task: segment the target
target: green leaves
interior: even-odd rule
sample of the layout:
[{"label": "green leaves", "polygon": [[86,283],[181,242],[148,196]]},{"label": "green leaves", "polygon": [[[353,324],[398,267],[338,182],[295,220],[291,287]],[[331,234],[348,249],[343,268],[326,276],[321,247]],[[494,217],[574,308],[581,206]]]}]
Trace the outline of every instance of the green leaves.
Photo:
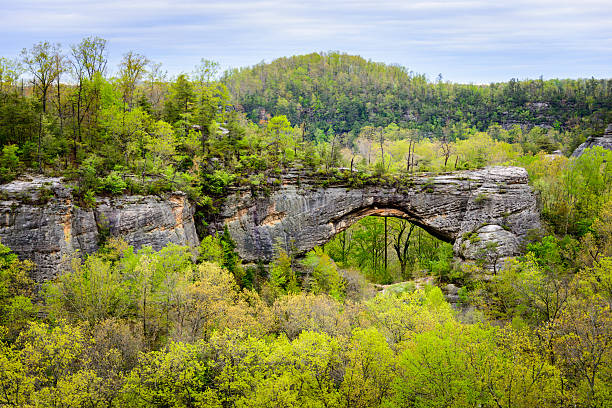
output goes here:
[{"label": "green leaves", "polygon": [[309,252],[302,263],[312,269],[312,277],[311,288],[312,292],[316,294],[325,293],[340,301],[344,298],[344,282],[338,271],[336,264],[321,248],[316,247],[313,251]]}]

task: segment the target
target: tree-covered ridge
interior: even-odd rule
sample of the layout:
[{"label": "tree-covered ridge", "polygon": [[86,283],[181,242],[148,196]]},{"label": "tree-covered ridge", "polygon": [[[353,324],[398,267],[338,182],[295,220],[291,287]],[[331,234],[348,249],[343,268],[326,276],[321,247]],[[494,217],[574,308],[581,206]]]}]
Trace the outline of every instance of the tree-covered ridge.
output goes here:
[{"label": "tree-covered ridge", "polygon": [[553,126],[557,128],[571,128],[588,118],[592,128],[602,128],[612,106],[612,81],[608,79],[552,80],[513,80],[503,83],[494,83],[487,85],[457,84],[441,81],[431,82],[423,75],[414,73],[403,67],[368,61],[361,57],[334,52],[289,57],[227,72],[222,80],[228,87],[238,107],[243,109],[251,120],[257,121],[265,118],[266,114],[287,116],[292,123],[303,124],[311,131],[357,132],[364,126],[385,126],[394,123],[402,127],[416,128],[440,136],[445,126],[463,124],[484,131],[493,123]]}]

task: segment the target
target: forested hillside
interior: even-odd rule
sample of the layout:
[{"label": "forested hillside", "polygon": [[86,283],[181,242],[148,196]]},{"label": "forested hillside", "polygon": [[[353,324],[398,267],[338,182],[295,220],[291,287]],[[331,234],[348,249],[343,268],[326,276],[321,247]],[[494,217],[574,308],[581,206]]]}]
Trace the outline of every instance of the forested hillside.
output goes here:
[{"label": "forested hillside", "polygon": [[[156,252],[148,246],[137,250],[120,239],[107,237],[96,254],[75,253],[53,280],[35,283],[31,278],[34,265],[0,244],[0,407],[598,407],[612,407],[612,152],[597,146],[578,157],[569,157],[574,147],[612,121],[612,79],[526,80],[487,85],[467,85],[428,80],[401,67],[369,62],[360,57],[334,53],[291,57],[228,72],[218,78],[218,64],[204,60],[191,72],[168,78],[161,65],[136,52],[126,53],[117,67],[108,67],[107,41],[91,36],[68,48],[42,41],[25,50],[17,60],[0,58],[0,182],[5,183],[36,173],[63,177],[79,207],[95,207],[102,198],[127,194],[159,195],[182,189],[196,205],[200,244],[197,250],[170,245]],[[341,183],[346,189],[385,184],[400,191],[414,173],[425,179],[446,172],[490,165],[524,166],[539,197],[544,229],[531,232],[522,256],[500,261],[495,255],[495,245],[485,248],[474,263],[453,259],[452,247],[405,220],[367,217],[302,258],[280,245],[271,264],[242,265],[228,230],[207,234],[231,188],[249,189],[253,197],[270,195],[290,173],[307,174],[313,188]],[[461,237],[475,244],[480,239],[476,230]],[[488,205],[487,195],[474,197],[475,205]]]},{"label": "forested hillside", "polygon": [[[512,79],[508,82],[483,85],[445,83],[441,77],[434,82],[428,80],[424,75],[412,72],[403,67],[368,61],[361,57],[334,52],[280,58],[273,61],[227,72],[222,80],[228,87],[238,108],[242,108],[251,120],[257,121],[265,118],[266,114],[287,116],[292,123],[303,124],[311,131],[357,132],[364,126],[385,126],[394,123],[402,127],[418,129],[429,135],[442,136],[446,127],[463,126],[485,131],[493,124],[500,124],[506,127],[516,124],[531,127],[537,125],[565,129],[584,124],[595,132],[603,129],[612,107],[612,82],[606,79],[552,80],[522,80]],[[456,131],[453,136],[462,137]]]}]

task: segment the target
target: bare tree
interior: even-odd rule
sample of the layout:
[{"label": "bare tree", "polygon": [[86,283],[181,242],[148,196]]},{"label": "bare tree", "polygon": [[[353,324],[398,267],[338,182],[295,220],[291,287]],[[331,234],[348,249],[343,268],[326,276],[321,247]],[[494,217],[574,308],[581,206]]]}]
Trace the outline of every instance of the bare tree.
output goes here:
[{"label": "bare tree", "polygon": [[385,167],[384,150],[384,139],[385,141],[384,133],[384,129],[381,127],[379,127],[379,141],[381,152],[381,157],[382,169],[386,168]]},{"label": "bare tree", "polygon": [[439,150],[440,150],[445,160],[444,163],[445,168],[447,165],[448,160],[454,151],[454,147],[451,141],[450,140],[449,136],[445,135],[438,142],[439,146]]},{"label": "bare tree", "polygon": [[64,116],[62,100],[61,95],[61,78],[62,74],[68,70],[68,63],[65,55],[59,52],[54,55],[54,62],[57,75],[56,76],[56,108],[60,123],[60,134],[63,138],[64,130]]},{"label": "bare tree", "polygon": [[409,139],[409,148],[407,153],[405,157],[406,161],[406,171],[409,172],[414,169],[415,163],[415,156],[414,151],[416,144],[418,140],[418,134],[417,137],[411,135]]},{"label": "bare tree", "polygon": [[160,105],[163,93],[163,89],[162,84],[166,81],[167,72],[162,70],[162,64],[160,63],[149,62],[149,68],[147,71],[148,93],[147,97],[156,111],[162,110]]},{"label": "bare tree", "polygon": [[377,129],[371,126],[366,126],[362,128],[357,141],[358,147],[362,156],[367,157],[367,162],[370,166],[373,145],[375,144],[377,137],[376,133]]},{"label": "bare tree", "polygon": [[218,73],[220,69],[220,65],[218,62],[202,58],[199,65],[195,67],[194,77],[196,82],[198,82],[200,86],[202,86],[211,82],[211,79],[215,78]]},{"label": "bare tree", "polygon": [[395,224],[394,231],[393,246],[400,264],[400,269],[402,277],[406,278],[406,272],[409,256],[408,252],[410,245],[410,239],[415,226],[415,225],[405,220],[398,219]]}]

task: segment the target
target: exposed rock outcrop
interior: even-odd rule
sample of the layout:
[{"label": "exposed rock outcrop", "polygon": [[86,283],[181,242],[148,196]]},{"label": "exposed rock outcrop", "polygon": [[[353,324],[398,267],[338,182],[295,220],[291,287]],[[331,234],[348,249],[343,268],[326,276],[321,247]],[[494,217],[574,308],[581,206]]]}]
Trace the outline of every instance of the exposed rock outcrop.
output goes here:
[{"label": "exposed rock outcrop", "polygon": [[59,178],[35,177],[25,180],[18,180],[0,186],[0,240],[23,258],[30,259],[38,265],[33,278],[40,282],[53,277],[74,252],[91,253],[96,251],[101,240],[106,236],[120,236],[137,249],[148,244],[157,250],[170,243],[194,246],[198,244],[193,215],[195,210],[183,193],[174,193],[165,198],[150,196],[97,197],[96,208],[82,208],[75,204],[71,189]]},{"label": "exposed rock outcrop", "polygon": [[609,124],[602,136],[593,137],[589,137],[586,141],[576,148],[574,152],[572,153],[572,157],[578,157],[584,153],[585,149],[592,148],[598,146],[600,146],[608,150],[612,150],[612,124]]},{"label": "exposed rock outcrop", "polygon": [[454,244],[455,255],[464,259],[473,259],[483,256],[482,251],[492,249],[491,241],[499,259],[518,254],[529,230],[541,228],[535,193],[528,184],[527,170],[515,167],[491,167],[482,170],[458,172],[433,176],[414,176],[411,181],[400,186],[372,185],[356,188],[345,186],[322,187],[317,181],[294,177],[285,178],[284,183],[268,196],[253,196],[249,189],[236,189],[221,208],[219,223],[213,227],[219,229],[226,225],[236,243],[239,254],[245,262],[270,261],[275,256],[275,246],[279,245],[302,254],[325,242],[360,219],[369,215],[402,217],[422,227],[440,239]]}]

